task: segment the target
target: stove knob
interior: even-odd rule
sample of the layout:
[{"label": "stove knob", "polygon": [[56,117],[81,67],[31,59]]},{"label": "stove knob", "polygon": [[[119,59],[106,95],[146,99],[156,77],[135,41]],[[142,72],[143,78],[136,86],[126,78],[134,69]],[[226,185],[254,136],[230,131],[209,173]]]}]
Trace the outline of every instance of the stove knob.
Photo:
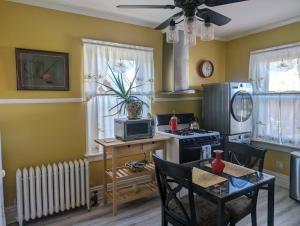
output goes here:
[{"label": "stove knob", "polygon": [[188,139],[184,139],[183,138],[182,143],[187,144],[188,143]]}]

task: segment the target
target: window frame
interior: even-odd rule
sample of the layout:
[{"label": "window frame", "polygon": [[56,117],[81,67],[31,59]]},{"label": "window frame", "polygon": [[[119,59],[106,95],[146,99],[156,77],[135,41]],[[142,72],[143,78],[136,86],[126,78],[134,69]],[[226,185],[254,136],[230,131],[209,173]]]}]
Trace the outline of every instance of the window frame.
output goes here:
[{"label": "window frame", "polygon": [[[266,139],[260,138],[257,135],[257,124],[255,120],[253,120],[253,124],[252,141],[266,147],[276,150],[282,150],[288,152],[294,151],[296,150],[300,150],[300,147],[298,147],[297,138],[293,140],[294,145],[290,145],[286,143],[282,143],[283,138],[279,132],[279,139],[278,143],[274,135],[273,139],[274,141]],[[274,91],[269,91],[269,70],[267,76],[263,79],[268,79],[268,83],[266,86],[268,90],[260,91],[258,86],[258,92],[256,89],[252,95],[264,96],[262,95],[277,95],[279,99],[276,101],[282,102],[282,97],[288,95],[297,95],[293,97],[297,99],[300,95],[300,91],[284,91],[280,92]],[[300,42],[276,47],[260,50],[250,52],[249,72],[249,76],[252,83],[257,86],[256,81],[252,79],[251,70],[255,70],[251,68],[251,57],[256,54],[273,51],[282,50],[295,47],[296,48],[300,48]],[[289,60],[297,59],[298,62],[296,66],[300,77],[300,70],[299,72],[300,64],[300,50],[298,54],[295,58],[290,58],[286,60]],[[282,118],[280,118],[278,124],[282,124]],[[293,130],[292,132],[294,137],[297,132]],[[279,59],[285,60],[282,57],[278,56]],[[281,107],[279,107],[279,111],[282,111]],[[293,107],[295,107],[295,103],[294,105]]]},{"label": "window frame", "polygon": [[[128,49],[134,51],[150,52],[148,55],[146,52],[144,56],[141,52],[133,55],[134,59],[131,60],[145,63],[144,67],[147,73],[144,82],[149,84],[144,92],[140,90],[132,94],[143,96],[141,97],[150,99],[146,102],[149,103],[149,111],[153,111],[151,105],[152,105],[155,93],[155,89],[154,84],[155,80],[154,49],[150,47],[137,46],[125,44],[108,42],[88,39],[82,39],[84,53],[83,58],[85,69],[86,62],[90,59],[85,58],[87,50],[85,44],[98,46],[96,45],[104,46],[107,48],[111,47],[114,48],[118,48],[121,52],[121,49]],[[92,161],[97,161],[103,159],[103,154],[98,145],[98,149],[96,146],[92,147],[91,139],[99,139],[89,135],[91,131],[88,126],[91,122],[90,123],[92,117],[90,117],[87,111],[88,102],[93,98],[99,105],[99,101],[94,98],[101,98],[101,96],[115,96],[112,94],[97,94],[97,97],[89,95],[89,86],[86,91],[84,85],[83,92],[85,107],[86,115],[85,113],[86,123],[86,146],[85,157]],[[84,83],[86,85],[86,80],[90,79],[90,74],[84,70]],[[99,138],[99,126],[98,127],[98,132],[91,132],[95,134],[97,133]],[[107,62],[110,59],[114,59],[114,61],[118,61],[114,58],[107,58]],[[99,125],[99,120],[97,118],[97,125]],[[98,109],[97,111],[98,118],[99,116]],[[95,59],[93,57],[92,56],[91,60]],[[97,60],[100,58],[95,58]]]}]

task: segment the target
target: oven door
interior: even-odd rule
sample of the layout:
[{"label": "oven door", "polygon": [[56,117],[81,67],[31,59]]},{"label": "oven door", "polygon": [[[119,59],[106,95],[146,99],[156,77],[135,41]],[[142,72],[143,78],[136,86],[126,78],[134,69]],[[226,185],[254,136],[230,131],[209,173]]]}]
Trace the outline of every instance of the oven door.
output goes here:
[{"label": "oven door", "polygon": [[[192,144],[190,145],[181,145],[180,148],[180,164],[194,161],[203,159],[202,158],[202,146],[206,145],[210,145],[211,144],[201,144],[203,145],[196,144]],[[217,145],[211,145],[211,150],[211,151],[216,150],[221,148],[221,145],[219,144]],[[213,152],[212,155],[213,157]]]}]

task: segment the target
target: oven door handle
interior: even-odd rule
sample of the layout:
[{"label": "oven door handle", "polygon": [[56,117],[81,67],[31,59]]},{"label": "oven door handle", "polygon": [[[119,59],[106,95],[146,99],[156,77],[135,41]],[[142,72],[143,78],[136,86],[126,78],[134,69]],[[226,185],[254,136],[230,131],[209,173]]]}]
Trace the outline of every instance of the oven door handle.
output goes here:
[{"label": "oven door handle", "polygon": [[222,145],[218,143],[219,144],[206,144],[199,146],[200,145],[195,146],[191,146],[183,147],[184,150],[192,151],[197,150],[202,150],[202,146],[210,145],[212,148]]},{"label": "oven door handle", "polygon": [[198,150],[202,151],[202,146],[192,146],[188,147],[185,147],[182,149],[190,151]]}]

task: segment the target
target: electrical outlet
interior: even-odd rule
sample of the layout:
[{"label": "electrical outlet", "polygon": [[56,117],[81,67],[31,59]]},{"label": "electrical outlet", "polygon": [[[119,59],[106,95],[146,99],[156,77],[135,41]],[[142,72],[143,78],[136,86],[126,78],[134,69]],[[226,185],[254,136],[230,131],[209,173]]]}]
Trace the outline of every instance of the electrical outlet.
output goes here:
[{"label": "electrical outlet", "polygon": [[276,163],[276,168],[280,169],[284,168],[284,163],[281,161],[277,160]]}]

